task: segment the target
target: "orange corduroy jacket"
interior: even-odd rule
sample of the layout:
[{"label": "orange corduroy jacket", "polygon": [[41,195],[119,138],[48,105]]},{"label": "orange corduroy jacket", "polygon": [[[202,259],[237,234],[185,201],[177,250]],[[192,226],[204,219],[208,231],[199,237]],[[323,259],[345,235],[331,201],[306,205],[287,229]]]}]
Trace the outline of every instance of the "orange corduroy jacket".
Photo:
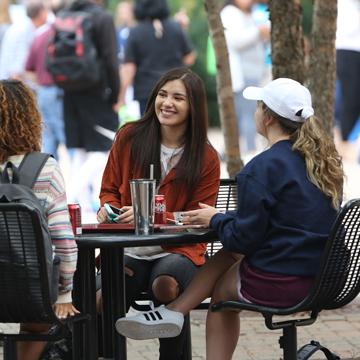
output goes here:
[{"label": "orange corduroy jacket", "polygon": [[[172,212],[179,211],[191,210],[199,208],[198,203],[201,202],[213,206],[215,203],[220,181],[220,166],[219,157],[215,149],[209,143],[206,146],[200,180],[193,191],[190,199],[188,199],[189,190],[183,182],[175,181],[175,172],[173,168],[161,183],[157,193],[165,195],[167,213],[167,217],[173,218]],[[121,136],[121,131],[117,137],[111,149],[105,170],[103,175],[100,195],[101,207],[105,202],[118,207],[131,205],[131,197],[129,180],[136,179],[140,177],[130,160],[130,144],[121,145],[121,151],[119,151],[119,143]],[[181,254],[187,256],[195,265],[202,265],[205,261],[206,243],[201,243],[197,244],[184,246],[162,246],[168,252]]]}]

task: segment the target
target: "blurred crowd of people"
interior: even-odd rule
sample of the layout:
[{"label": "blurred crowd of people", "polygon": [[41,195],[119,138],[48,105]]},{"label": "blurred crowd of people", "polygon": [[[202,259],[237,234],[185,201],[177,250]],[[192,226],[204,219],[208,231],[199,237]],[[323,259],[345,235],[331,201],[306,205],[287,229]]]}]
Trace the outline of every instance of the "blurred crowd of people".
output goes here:
[{"label": "blurred crowd of people", "polygon": [[[140,0],[119,2],[114,16],[103,9],[103,0],[28,0],[19,4],[10,4],[10,0],[3,0],[0,5],[0,79],[16,79],[26,82],[35,92],[43,123],[42,151],[51,154],[60,161],[66,176],[68,192],[68,202],[79,202],[86,220],[95,218],[94,213],[99,207],[98,199],[101,177],[113,139],[119,126],[126,122],[138,119],[144,112],[150,90],[163,73],[172,68],[184,65],[189,66],[195,62],[196,54],[185,31],[188,21],[186,13],[182,10],[172,19],[166,0]],[[46,65],[46,53],[53,26],[57,15],[62,10],[96,12],[93,28],[93,36],[103,69],[104,79],[103,83],[91,88],[76,92],[64,90],[57,86]]]},{"label": "blurred crowd of people", "polygon": [[[27,0],[20,5],[10,4],[10,0],[2,0],[0,4],[0,79],[17,79],[25,81],[35,91],[44,126],[43,130],[42,151],[50,153],[58,159],[69,175],[67,179],[69,202],[80,202],[84,212],[92,213],[97,209],[100,180],[115,133],[120,125],[137,119],[145,112],[149,93],[160,76],[169,69],[181,66],[192,66],[196,60],[197,54],[187,34],[189,19],[185,9],[181,9],[172,17],[166,0],[120,0],[113,16],[101,8],[101,20],[93,26],[99,54],[103,56],[107,82],[100,87],[71,95],[57,87],[46,68],[45,59],[46,48],[52,24],[58,12],[66,7],[86,10],[92,6],[103,7],[102,0]],[[244,87],[264,85],[271,79],[270,32],[269,14],[266,0],[225,0],[220,14],[224,27],[229,56],[232,84],[242,155],[254,154],[261,148],[253,119],[255,104],[245,101],[242,94]],[[340,151],[345,158],[353,158],[358,155],[358,149],[360,104],[357,100],[360,86],[360,76],[355,75],[360,71],[360,0],[340,0],[339,4],[336,45],[337,53],[337,77],[335,119],[336,132]]]}]

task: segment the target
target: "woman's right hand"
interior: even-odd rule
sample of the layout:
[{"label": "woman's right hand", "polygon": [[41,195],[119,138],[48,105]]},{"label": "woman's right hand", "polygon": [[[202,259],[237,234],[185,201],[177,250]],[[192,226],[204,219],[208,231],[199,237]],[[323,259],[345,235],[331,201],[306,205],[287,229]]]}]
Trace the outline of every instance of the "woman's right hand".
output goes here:
[{"label": "woman's right hand", "polygon": [[101,207],[97,214],[97,219],[99,223],[107,223],[111,220],[109,220],[107,212],[104,207]]}]

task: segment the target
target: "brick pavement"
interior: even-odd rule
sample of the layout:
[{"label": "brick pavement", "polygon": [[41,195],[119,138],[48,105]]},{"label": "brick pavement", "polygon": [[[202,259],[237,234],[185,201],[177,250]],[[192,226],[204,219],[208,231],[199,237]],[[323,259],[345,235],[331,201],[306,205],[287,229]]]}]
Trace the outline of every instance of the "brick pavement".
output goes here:
[{"label": "brick pavement", "polygon": [[[298,343],[300,347],[313,339],[330,348],[340,356],[342,360],[360,360],[360,297],[343,309],[332,311],[325,311],[321,313],[318,319],[313,325],[298,328]],[[243,311],[241,319],[241,333],[236,351],[234,355],[233,359],[250,360],[278,360],[282,358],[282,352],[278,345],[278,341],[281,331],[275,330],[271,331],[266,328],[262,317],[256,314]],[[192,352],[194,360],[205,359],[205,319],[206,311],[191,311],[192,335]],[[151,360],[157,359],[157,341],[139,341],[129,340],[128,347],[129,360],[138,360],[142,359]],[[312,360],[318,360],[326,358],[320,353],[313,356]]]},{"label": "brick pavement", "polygon": [[[358,298],[350,304],[342,309],[331,311],[325,311],[321,313],[318,319],[313,325],[298,328],[298,341],[299,347],[314,339],[318,341],[323,345],[329,347],[340,356],[342,360],[360,360],[360,298]],[[278,360],[282,358],[282,352],[278,345],[278,339],[281,332],[268,330],[265,326],[262,317],[250,312],[243,312],[241,319],[241,333],[236,351],[233,359],[250,360]],[[192,337],[192,351],[194,360],[200,360],[205,359],[205,320],[206,312],[201,310],[191,311]],[[158,342],[154,340],[142,341],[128,340],[128,360],[154,360],[158,358]],[[16,329],[16,326],[0,324],[0,330],[7,331]],[[318,360],[326,358],[319,352],[312,360]],[[2,348],[0,348],[0,359],[2,360]]]}]

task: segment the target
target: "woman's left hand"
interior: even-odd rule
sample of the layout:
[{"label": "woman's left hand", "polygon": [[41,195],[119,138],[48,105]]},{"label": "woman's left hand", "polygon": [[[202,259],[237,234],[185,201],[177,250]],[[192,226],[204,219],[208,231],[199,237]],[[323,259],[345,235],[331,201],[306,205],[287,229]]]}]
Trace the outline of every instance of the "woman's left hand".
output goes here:
[{"label": "woman's left hand", "polygon": [[69,316],[73,316],[80,313],[73,305],[72,303],[57,303],[55,304],[54,305],[54,311],[56,315],[59,319],[65,319]]},{"label": "woman's left hand", "polygon": [[207,205],[203,203],[199,203],[200,209],[188,211],[182,213],[182,220],[183,224],[202,225],[205,227],[209,227],[210,221],[213,216],[220,211],[217,210],[217,209],[211,206]]},{"label": "woman's left hand", "polygon": [[115,222],[120,223],[133,223],[134,221],[133,207],[131,206],[124,206],[120,209],[122,210],[126,211],[125,212],[121,214],[116,218],[114,220]]}]

